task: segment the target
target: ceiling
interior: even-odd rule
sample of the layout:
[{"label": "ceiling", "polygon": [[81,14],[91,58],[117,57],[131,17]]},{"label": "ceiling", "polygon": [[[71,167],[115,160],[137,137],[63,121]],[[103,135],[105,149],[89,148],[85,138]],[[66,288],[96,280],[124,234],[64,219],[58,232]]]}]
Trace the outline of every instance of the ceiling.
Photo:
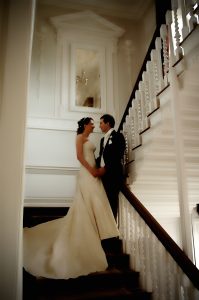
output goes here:
[{"label": "ceiling", "polygon": [[138,21],[144,14],[150,3],[154,2],[154,0],[38,0],[38,4],[55,6],[55,7],[75,9],[76,10],[91,10],[98,14],[106,16],[115,17],[134,21]]}]

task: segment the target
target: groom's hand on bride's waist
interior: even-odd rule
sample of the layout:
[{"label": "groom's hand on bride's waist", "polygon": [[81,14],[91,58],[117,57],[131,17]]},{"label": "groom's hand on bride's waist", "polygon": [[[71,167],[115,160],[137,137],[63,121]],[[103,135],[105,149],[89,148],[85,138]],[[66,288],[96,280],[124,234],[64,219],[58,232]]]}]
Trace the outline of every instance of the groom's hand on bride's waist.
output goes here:
[{"label": "groom's hand on bride's waist", "polygon": [[105,167],[101,167],[97,169],[98,173],[98,177],[100,177],[104,175],[106,171]]}]

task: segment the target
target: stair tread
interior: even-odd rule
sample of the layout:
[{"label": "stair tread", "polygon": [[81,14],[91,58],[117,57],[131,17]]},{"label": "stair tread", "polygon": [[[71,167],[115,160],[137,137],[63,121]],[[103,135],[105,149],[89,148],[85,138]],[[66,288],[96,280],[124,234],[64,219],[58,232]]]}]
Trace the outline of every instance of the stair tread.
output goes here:
[{"label": "stair tread", "polygon": [[[126,270],[122,270],[117,268],[108,268],[104,271],[102,271],[93,273],[83,276],[81,276],[77,278],[73,278],[67,279],[73,281],[77,281],[77,280],[81,281],[88,280],[86,279],[90,280],[90,278],[97,278],[106,276],[107,277],[111,275],[120,276],[118,275],[129,274],[139,274],[139,272],[130,269]],[[58,281],[57,279],[52,279],[40,277],[39,277],[35,280],[40,281],[50,281],[54,282]],[[60,280],[59,281],[66,282],[67,280],[63,279],[58,279]]]},{"label": "stair tread", "polygon": [[108,290],[102,290],[87,292],[79,294],[78,295],[78,290],[76,294],[67,295],[67,299],[74,300],[87,299],[85,300],[94,299],[133,299],[131,298],[137,299],[134,297],[143,295],[147,293],[140,289],[132,290],[130,290],[124,287],[121,287],[116,289],[116,288]]},{"label": "stair tread", "polygon": [[[31,275],[24,270],[24,276],[23,280],[24,284],[23,296],[23,300],[62,300],[66,299],[71,300],[89,300],[94,299],[99,300],[118,299],[135,299],[146,300],[150,299],[149,294],[140,289],[139,280],[139,273],[130,269],[129,258],[129,254],[123,253],[123,245],[122,240],[113,238],[114,239],[103,240],[102,245],[106,254],[109,267],[107,270],[86,275],[71,279],[61,279],[37,278]],[[58,214],[53,215],[48,211],[38,209],[37,211],[28,211],[29,215],[28,215],[25,223],[30,224],[36,220],[37,223],[42,222],[43,216],[52,218],[56,218]],[[31,213],[34,213],[31,221]]]},{"label": "stair tread", "polygon": [[81,276],[77,278],[72,278],[67,280],[63,279],[58,279],[60,280],[55,279],[39,278],[36,279],[37,284],[42,287],[49,286],[49,290],[57,289],[57,286],[61,287],[65,290],[66,289],[67,291],[77,289],[77,288],[83,290],[88,289],[92,290],[97,288],[105,286],[106,286],[106,288],[109,281],[111,287],[116,285],[125,283],[128,284],[128,280],[133,278],[134,282],[134,287],[138,285],[138,283],[139,273],[129,269],[130,270],[121,270],[114,268],[110,268],[105,271],[89,274],[85,276]]},{"label": "stair tread", "polygon": [[[100,272],[93,273],[86,276],[81,276],[77,278],[65,280],[61,279],[35,278],[24,271],[24,278],[29,276],[30,281],[28,282],[24,279],[24,284],[26,288],[26,295],[31,290],[35,290],[34,300],[40,300],[40,296],[42,300],[59,299],[57,300],[65,299],[64,296],[71,300],[76,299],[107,299],[118,296],[117,300],[118,299],[123,299],[118,297],[120,296],[125,297],[130,295],[134,295],[138,294],[141,295],[144,293],[139,287],[139,272],[134,271],[130,269],[126,270],[122,270],[115,268],[111,268],[104,271]],[[25,296],[24,300],[28,299]]]}]

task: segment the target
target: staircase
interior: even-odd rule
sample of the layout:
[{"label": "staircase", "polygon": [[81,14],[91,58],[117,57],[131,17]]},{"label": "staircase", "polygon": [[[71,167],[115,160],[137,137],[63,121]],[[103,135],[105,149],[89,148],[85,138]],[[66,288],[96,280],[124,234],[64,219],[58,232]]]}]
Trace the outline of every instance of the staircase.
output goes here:
[{"label": "staircase", "polygon": [[[129,264],[129,255],[123,253],[122,240],[118,239],[112,239],[108,246],[101,243],[105,250],[109,266],[108,269],[103,272],[98,272],[85,276],[74,279],[62,280],[57,280],[42,278],[36,278],[25,271],[23,271],[23,300],[61,300],[65,299],[70,300],[87,300],[94,299],[98,300],[103,299],[103,300],[110,299],[124,299],[147,300],[151,299],[151,293],[148,293],[141,289],[139,282],[139,272],[136,272],[130,269]],[[66,208],[31,208],[26,208],[24,215],[24,226],[32,226],[42,222],[63,216]]]},{"label": "staircase", "polygon": [[[167,229],[172,237],[180,244],[182,244],[175,233],[179,231],[177,220],[180,215],[176,163],[178,158],[176,153],[175,144],[176,140],[175,136],[171,97],[170,85],[158,95],[160,103],[160,107],[150,115],[150,128],[141,134],[141,146],[133,150],[133,161],[128,164],[129,183],[132,191],[142,202],[162,225],[165,226],[164,220],[170,218],[175,227]],[[181,141],[183,150],[182,156],[184,161],[184,174],[186,175],[188,199],[190,212],[196,205],[198,201],[199,185],[199,143],[198,139],[199,129],[199,105],[198,98],[199,92],[198,79],[199,65],[195,64],[185,70],[179,77],[180,90],[179,91],[181,132],[182,139]]]}]

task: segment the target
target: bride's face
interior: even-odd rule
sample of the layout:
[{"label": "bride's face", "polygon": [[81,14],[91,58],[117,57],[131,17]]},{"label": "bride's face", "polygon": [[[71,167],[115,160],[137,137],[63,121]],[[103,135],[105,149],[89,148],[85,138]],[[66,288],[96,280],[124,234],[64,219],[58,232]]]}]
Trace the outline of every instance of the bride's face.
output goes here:
[{"label": "bride's face", "polygon": [[85,131],[86,129],[89,133],[93,132],[94,128],[95,128],[93,120],[89,120],[91,121],[86,125],[85,126]]}]

